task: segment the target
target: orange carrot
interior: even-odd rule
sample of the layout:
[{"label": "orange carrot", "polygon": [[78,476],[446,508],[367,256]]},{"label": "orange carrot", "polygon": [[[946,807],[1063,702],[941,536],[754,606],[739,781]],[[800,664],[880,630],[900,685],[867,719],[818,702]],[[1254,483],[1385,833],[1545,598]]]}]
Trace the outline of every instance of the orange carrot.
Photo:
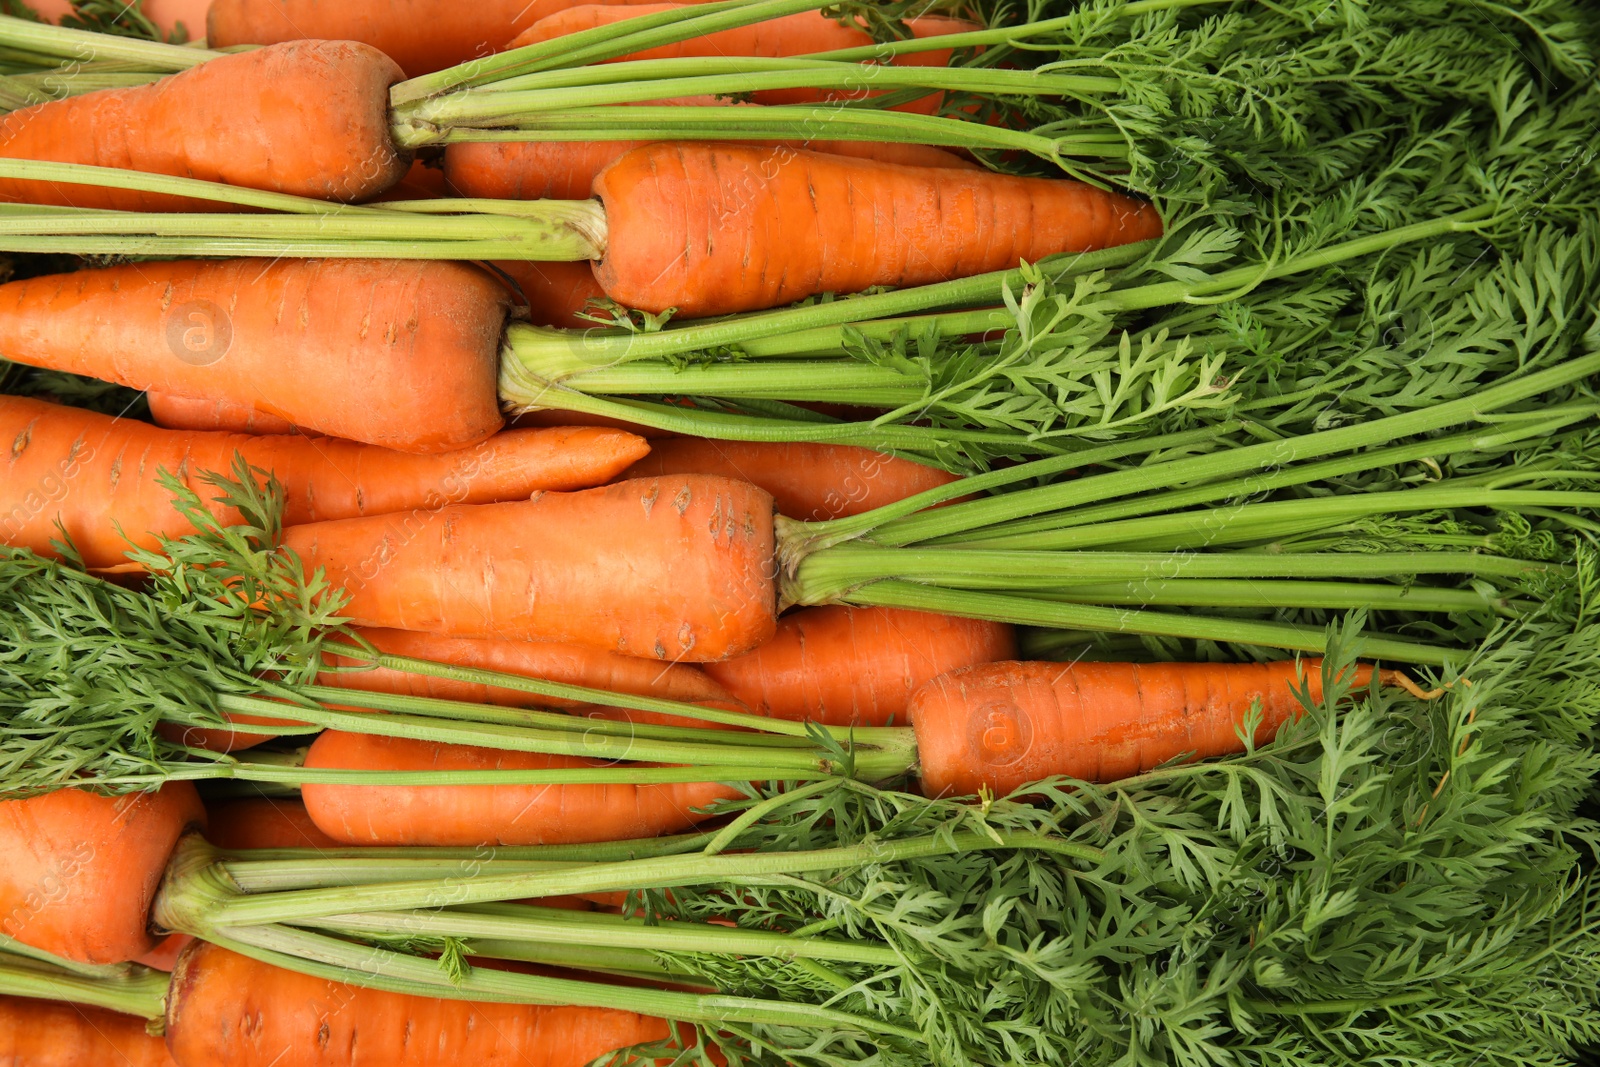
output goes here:
[{"label": "orange carrot", "polygon": [[747,483],[707,476],[687,475],[629,481],[576,493],[543,493],[531,501],[443,508],[422,524],[387,517],[364,518],[289,527],[284,540],[310,570],[323,567],[329,581],[351,593],[344,612],[354,623],[460,636],[569,642],[652,659],[700,662],[741,654],[764,642],[774,633],[775,590],[773,509],[771,495]]},{"label": "orange carrot", "polygon": [[772,307],[825,291],[853,292],[875,285],[911,286],[1008,268],[1055,253],[1088,251],[1151,238],[1162,232],[1159,216],[1151,205],[1073,181],[1018,177],[975,171],[907,167],[784,149],[663,143],[632,150],[597,176],[594,189],[606,208],[610,242],[596,273],[609,296],[623,305],[658,312],[674,306],[685,317]]},{"label": "orange carrot", "polygon": [[[391,629],[361,629],[359,634],[384,653],[611,691],[739,711],[748,709],[697,666],[685,663],[661,663],[573,644],[453,637]],[[536,696],[517,690],[380,668],[351,671],[330,671],[319,677],[322,684],[363,690],[505,706],[569,708],[592,717],[677,726],[706,724],[682,717]],[[355,660],[334,657],[334,666],[357,664]]]},{"label": "orange carrot", "polygon": [[515,281],[528,305],[528,319],[533,325],[560,328],[591,329],[600,326],[596,322],[579,317],[591,300],[603,299],[605,294],[588,261],[571,262],[498,261],[494,264]]},{"label": "orange carrot", "polygon": [[228,398],[327,434],[413,452],[447,451],[484,441],[502,425],[496,391],[498,351],[509,299],[498,281],[474,267],[447,262],[338,259],[149,262],[28,279],[0,286],[0,351],[13,361],[79,373],[143,390],[190,398]]},{"label": "orange carrot", "polygon": [[0,801],[0,917],[0,932],[34,947],[86,964],[109,964],[130,961],[155,949],[159,940],[149,930],[149,913],[161,876],[181,834],[192,825],[204,825],[205,813],[194,787],[189,782],[170,782],[156,792],[109,797],[70,788],[24,799]]},{"label": "orange carrot", "polygon": [[170,972],[176,964],[177,958],[193,939],[192,935],[181,933],[168,934],[161,940],[157,947],[132,961],[156,970]]},{"label": "orange carrot", "polygon": [[300,432],[307,436],[321,436],[310,430],[302,431],[287,419],[259,410],[248,404],[221,397],[196,399],[148,391],[146,398],[154,422],[165,429],[218,431],[252,434],[286,434]]},{"label": "orange carrot", "polygon": [[[541,845],[625,840],[685,831],[708,816],[692,810],[743,795],[738,790],[712,782],[677,784],[366,786],[307,784],[301,788],[305,807],[318,827],[333,839],[355,845],[412,846]],[[396,771],[523,770],[610,765],[579,758],[454,745],[325,730],[308,749],[306,767]]]},{"label": "orange carrot", "polygon": [[910,698],[928,681],[957,668],[1012,658],[1016,653],[1014,631],[1009,625],[898,609],[830,605],[797,610],[780,618],[775,638],[749,654],[705,666],[705,671],[756,712],[790,720],[812,720],[832,725],[880,726],[905,723]]},{"label": "orange carrot", "polygon": [[[635,60],[711,56],[787,57],[873,45],[873,37],[862,29],[843,25],[821,12],[802,12],[636,52],[620,59]],[[686,5],[675,3],[647,3],[622,6],[602,3],[571,6],[540,20],[519,34],[509,45],[514,48],[550,40],[635,17],[678,9]],[[904,20],[907,28],[918,38],[969,32],[983,28],[972,22],[940,16],[925,15]],[[758,104],[798,104],[856,95],[825,90],[797,88],[752,93]],[[948,66],[952,52],[945,49],[896,56],[893,63],[900,66]],[[937,108],[940,94],[934,94],[902,109],[931,112]]]},{"label": "orange carrot", "polygon": [[854,446],[725,441],[679,437],[653,446],[650,454],[633,465],[622,478],[688,473],[713,474],[750,481],[772,494],[780,513],[793,519],[818,521],[859,514],[959,480],[955,475],[905,459]]},{"label": "orange carrot", "polygon": [[674,432],[646,426],[607,416],[576,412],[568,412],[557,409],[536,409],[531,411],[519,413],[511,420],[510,425],[517,428],[538,428],[554,426],[592,426],[619,429],[653,441],[677,436]]},{"label": "orange carrot", "polygon": [[147,1033],[145,1020],[94,1007],[0,995],[0,1063],[13,1067],[176,1067],[162,1038]]},{"label": "orange carrot", "polygon": [[[92,92],[22,108],[0,119],[0,157],[75,163],[178,176],[345,202],[369,200],[399,181],[411,163],[409,154],[394,147],[389,130],[388,88],[404,77],[392,60],[368,45],[346,41],[301,41],[221,57],[146,85]],[[230,211],[218,202],[165,194],[19,179],[0,179],[0,201],[146,211]]]},{"label": "orange carrot", "polygon": [[[916,734],[924,789],[930,795],[968,795],[985,786],[1000,796],[1047,776],[1066,775],[1089,781],[1111,781],[1137,774],[1184,755],[1199,759],[1241,750],[1238,732],[1253,704],[1260,702],[1262,718],[1254,740],[1263,744],[1302,707],[1293,689],[1303,688],[1313,702],[1322,700],[1321,659],[1248,664],[999,662],[954,671],[930,682],[915,694],[908,712]],[[1351,675],[1356,689],[1370,683],[1374,668],[1359,664]],[[1380,682],[1415,689],[1398,671],[1380,671]]]},{"label": "orange carrot", "polygon": [[404,1065],[408,1067],[581,1067],[615,1049],[671,1038],[674,1032],[666,1020],[615,1009],[487,1003],[419,997],[347,985],[267,965],[213,945],[198,942],[179,960],[167,1008],[167,1041],[175,1059],[185,1067],[327,1067],[338,1064]]},{"label": "orange carrot", "polygon": [[375,202],[383,202],[446,198],[452,195],[443,168],[418,160],[413,162],[403,178],[396,184],[376,198]]},{"label": "orange carrot", "polygon": [[211,844],[226,850],[279,849],[323,849],[343,847],[341,843],[323,833],[314,823],[300,800],[281,797],[256,797],[230,800],[208,807],[209,821],[206,838]]},{"label": "orange carrot", "polygon": [[261,436],[165,430],[140,422],[26,398],[0,396],[0,472],[0,542],[53,556],[51,541],[66,532],[90,567],[112,568],[125,564],[129,539],[144,549],[157,547],[160,535],[179,536],[193,531],[187,519],[174,509],[171,494],[157,479],[163,468],[191,485],[222,522],[238,522],[237,513],[211,501],[216,491],[199,480],[201,472],[231,470],[235,455],[276,476],[286,489],[285,522],[302,523],[359,516],[432,510],[449,504],[525,499],[536,491],[576,489],[603,483],[648,451],[644,440],[620,431],[592,428],[509,430],[473,447],[439,455],[412,455],[370,445],[289,435]]}]

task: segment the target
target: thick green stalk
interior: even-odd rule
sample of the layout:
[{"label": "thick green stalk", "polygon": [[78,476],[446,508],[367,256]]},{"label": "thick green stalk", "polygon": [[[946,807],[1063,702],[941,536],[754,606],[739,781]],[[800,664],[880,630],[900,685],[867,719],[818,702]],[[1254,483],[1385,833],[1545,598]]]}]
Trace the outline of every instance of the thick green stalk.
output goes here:
[{"label": "thick green stalk", "polygon": [[516,372],[520,380],[519,394],[537,405],[549,392],[537,392],[536,379],[543,378],[553,386],[594,395],[682,394],[731,399],[768,399],[798,402],[835,402],[876,407],[896,407],[917,402],[926,394],[926,381],[889,367],[876,366],[853,360],[809,361],[786,360],[775,363],[692,363],[684,367],[657,363],[632,363],[612,368],[538,367],[520,362]]},{"label": "thick green stalk", "polygon": [[120,36],[69,29],[7,16],[0,16],[0,44],[55,59],[88,62],[111,60],[127,61],[149,69],[175,72],[185,70],[219,56],[223,53],[188,46],[174,45]]},{"label": "thick green stalk", "polygon": [[1221,608],[1278,609],[1379,610],[1448,613],[1486,610],[1512,617],[1527,614],[1538,606],[1532,601],[1517,601],[1472,590],[1437,589],[1425,586],[1345,582],[1305,582],[1269,580],[1191,579],[1145,579],[1136,581],[1074,585],[1030,594],[1038,598],[1062,602],[1122,606],[1171,606]]},{"label": "thick green stalk", "polygon": [[164,1016],[169,976],[162,972],[142,967],[128,967],[123,973],[99,975],[85,973],[81,970],[55,966],[35,959],[0,952],[0,994],[41,999],[67,1001],[158,1021]]}]

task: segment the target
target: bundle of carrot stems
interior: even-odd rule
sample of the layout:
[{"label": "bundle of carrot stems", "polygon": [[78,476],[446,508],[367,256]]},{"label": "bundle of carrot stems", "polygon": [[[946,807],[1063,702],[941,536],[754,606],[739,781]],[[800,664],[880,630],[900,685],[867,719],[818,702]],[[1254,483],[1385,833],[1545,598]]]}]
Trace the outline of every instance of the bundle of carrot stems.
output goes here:
[{"label": "bundle of carrot stems", "polygon": [[0,947],[0,1061],[21,1064],[792,1064],[798,1067],[1573,1063],[1600,1044],[1600,828],[1592,819],[1600,710],[1600,170],[1594,149],[1600,16],[1577,0],[1113,0],[629,3],[252,0],[114,5],[87,0],[56,26],[11,3],[0,21]]}]

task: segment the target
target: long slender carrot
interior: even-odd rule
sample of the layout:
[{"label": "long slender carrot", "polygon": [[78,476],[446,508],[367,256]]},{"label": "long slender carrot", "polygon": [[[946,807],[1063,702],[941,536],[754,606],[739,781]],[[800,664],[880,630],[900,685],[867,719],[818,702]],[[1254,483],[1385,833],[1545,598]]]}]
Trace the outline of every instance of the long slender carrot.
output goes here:
[{"label": "long slender carrot", "polygon": [[544,493],[530,501],[444,508],[430,522],[411,526],[393,517],[353,519],[288,528],[284,539],[310,570],[319,568],[351,594],[344,613],[356,623],[461,636],[570,642],[656,660],[706,661],[739,654],[772,637],[776,599],[771,496],[753,485],[724,478],[688,475],[628,481],[578,493]]},{"label": "long slender carrot", "polygon": [[[692,810],[741,796],[738,790],[714,782],[673,784],[551,785],[344,786],[308,783],[301,788],[305,807],[318,827],[336,840],[357,845],[434,845],[438,846],[527,845],[599,842],[657,836],[686,830],[707,817]],[[306,754],[306,767],[372,770],[527,770],[607,765],[579,758],[451,745],[329,730],[319,735]]]},{"label": "long slender carrot", "polygon": [[1002,175],[979,171],[907,167],[786,149],[660,143],[631,151],[598,175],[593,189],[606,208],[610,243],[595,270],[608,295],[624,305],[659,312],[675,306],[686,317],[771,307],[825,291],[853,292],[876,285],[916,285],[1007,268],[1051,254],[1088,251],[1151,238],[1162,232],[1159,216],[1151,205],[1076,182]]},{"label": "long slender carrot", "polygon": [[143,1019],[89,1006],[0,995],[0,1063],[13,1067],[175,1067],[163,1038],[149,1034]]},{"label": "long slender carrot", "polygon": [[[789,57],[872,45],[874,38],[859,27],[847,26],[820,12],[801,12],[634,53],[620,59],[641,60],[705,56]],[[510,42],[512,48],[547,41],[631,18],[685,7],[677,3],[648,3],[623,6],[602,3],[575,5],[554,13],[528,27]],[[915,37],[926,38],[982,29],[975,23],[934,14],[905,19],[905,24]],[[842,94],[830,91],[799,88],[754,92],[755,101],[766,104],[801,104],[845,96],[864,96],[868,93]],[[895,56],[895,66],[948,66],[952,51],[934,50]],[[902,108],[930,113],[939,105],[938,93]]]},{"label": "long slender carrot", "polygon": [[287,797],[250,797],[230,800],[208,806],[208,826],[205,839],[219,848],[230,850],[269,849],[318,849],[343,847],[341,843],[323,833],[316,825],[300,800]]},{"label": "long slender carrot", "polygon": [[959,480],[955,475],[920,463],[858,447],[810,443],[779,443],[724,441],[698,438],[676,438],[653,445],[650,454],[630,467],[623,477],[642,477],[688,473],[713,474],[749,481],[772,493],[780,513],[794,520],[819,521],[859,514]]},{"label": "long slender carrot", "polygon": [[212,431],[253,434],[286,434],[298,432],[316,436],[316,431],[302,431],[289,420],[227,397],[193,398],[148,391],[146,397],[153,421],[159,426],[170,429]]},{"label": "long slender carrot", "polygon": [[[0,118],[0,157],[73,163],[195,178],[337,201],[363,201],[399,182],[410,165],[410,155],[396,148],[390,136],[387,89],[405,76],[390,58],[368,45],[347,41],[299,41],[213,59],[181,73],[138,87],[102,90],[23,108]],[[0,201],[151,211],[215,211],[215,201],[94,186],[0,178]]]},{"label": "long slender carrot", "polygon": [[[285,522],[294,523],[434,509],[450,504],[525,499],[537,491],[577,489],[605,483],[647,452],[645,440],[620,431],[595,428],[510,430],[474,447],[437,455],[413,455],[375,446],[289,435],[263,436],[164,430],[145,423],[20,397],[0,397],[0,472],[0,542],[52,555],[51,541],[66,533],[90,567],[112,568],[125,564],[129,543],[153,549],[162,537],[192,532],[187,519],[173,508],[171,492],[157,480],[160,470],[171,472],[209,501],[215,492],[197,480],[203,472],[231,470],[235,455],[279,478],[286,490]],[[223,522],[239,521],[237,512],[212,502],[212,512]]]},{"label": "long slender carrot", "polygon": [[169,857],[185,828],[204,824],[205,812],[192,784],[172,781],[156,792],[111,797],[66,788],[24,799],[0,801],[0,920],[0,931],[26,944],[84,964],[110,964],[132,960],[156,948],[159,940],[149,930],[149,911]]},{"label": "long slender carrot", "polygon": [[[998,662],[954,671],[930,682],[914,696],[908,713],[916,733],[923,787],[929,795],[968,795],[985,788],[1002,795],[1050,775],[1067,775],[1090,781],[1111,781],[1139,773],[1184,755],[1200,758],[1241,751],[1239,732],[1251,707],[1259,702],[1262,717],[1254,740],[1264,744],[1302,706],[1294,691],[1301,687],[1313,702],[1323,699],[1320,659],[1247,664]],[[1398,671],[1380,671],[1380,682],[1417,691]],[[1350,679],[1356,689],[1370,683],[1374,668],[1359,664]]]},{"label": "long slender carrot", "polygon": [[[746,707],[699,667],[686,663],[661,663],[574,644],[454,637],[392,629],[366,628],[357,632],[380,651],[395,655],[611,691],[743,711]],[[320,676],[324,685],[476,703],[569,708],[587,716],[675,726],[695,723],[677,716],[541,697],[506,688],[381,668],[331,671]],[[349,666],[357,661],[334,657],[334,666]]]},{"label": "long slender carrot", "polygon": [[447,451],[484,441],[503,425],[495,394],[499,344],[509,300],[502,284],[476,268],[456,263],[334,259],[321,261],[198,261],[150,262],[34,278],[0,286],[0,349],[13,361],[68,371],[176,396],[231,399],[332,435],[413,452]]},{"label": "long slender carrot", "polygon": [[404,1065],[408,1067],[528,1067],[581,1067],[607,1053],[633,1045],[669,1039],[674,1033],[666,1020],[614,1009],[502,1004],[426,998],[350,986],[266,965],[214,945],[198,942],[180,960],[173,978],[167,1013],[167,1043],[181,1067],[307,1067],[340,1064]]},{"label": "long slender carrot", "polygon": [[912,695],[933,678],[962,667],[1016,657],[1016,644],[1012,626],[907,610],[830,605],[794,611],[780,618],[775,639],[746,655],[704,666],[705,671],[753,710],[779,718],[817,721],[832,725],[880,726],[904,723]]}]

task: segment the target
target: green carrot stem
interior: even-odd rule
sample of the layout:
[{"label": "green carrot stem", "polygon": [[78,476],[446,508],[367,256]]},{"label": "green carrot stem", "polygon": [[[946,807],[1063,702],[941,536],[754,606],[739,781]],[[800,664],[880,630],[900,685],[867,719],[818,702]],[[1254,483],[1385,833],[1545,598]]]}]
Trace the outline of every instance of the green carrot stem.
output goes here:
[{"label": "green carrot stem", "polygon": [[157,1021],[164,1016],[169,976],[162,972],[141,967],[127,975],[115,977],[96,977],[17,956],[0,955],[0,994],[77,1003]]},{"label": "green carrot stem", "polygon": [[[1326,651],[1326,634],[1323,628],[1286,623],[1204,617],[1100,606],[1056,603],[1024,596],[928,587],[910,582],[887,580],[868,584],[852,592],[844,602],[860,606],[897,607],[1034,626],[1112,633],[1131,633],[1226,642],[1319,653]],[[1362,636],[1363,653],[1375,658],[1439,666],[1460,661],[1471,649],[1455,649],[1366,634]]]},{"label": "green carrot stem", "polygon": [[525,904],[487,904],[466,908],[342,913],[314,920],[317,927],[365,935],[381,934],[477,938],[680,952],[702,952],[753,957],[806,958],[892,967],[901,962],[896,951],[888,946],[820,938],[797,938],[785,934],[690,923],[649,924],[621,916],[547,908]]},{"label": "green carrot stem", "polygon": [[66,28],[4,16],[0,21],[0,44],[61,60],[88,62],[111,60],[127,61],[155,70],[174,72],[185,70],[218,56],[223,53],[197,48]]},{"label": "green carrot stem", "polygon": [[[105,167],[23,159],[0,159],[0,177],[99,186],[189,197],[234,205],[295,214],[321,215],[336,211],[343,215],[386,215],[386,208],[335,204],[327,201],[281,193],[250,189],[198,179]],[[63,213],[83,215],[105,214],[68,207]],[[26,213],[41,209],[34,205],[16,205],[14,210]]]},{"label": "green carrot stem", "polygon": [[[287,767],[255,761],[167,764],[159,774],[128,774],[85,779],[102,785],[140,789],[157,787],[167,781],[223,779],[312,785],[388,786],[637,784],[762,781],[778,779],[808,781],[837,774],[822,758],[809,770],[765,765],[752,756],[745,764],[676,765],[668,767],[648,766],[587,766],[530,770],[384,771],[332,768]],[[858,764],[887,779],[904,770],[904,758],[858,758]]]},{"label": "green carrot stem", "polygon": [[686,984],[709,984],[694,972],[669,965],[656,953],[640,950],[610,948],[588,945],[571,945],[536,942],[471,938],[464,940],[464,955],[482,958],[522,961],[571,970],[659,982],[665,980],[688,980]]},{"label": "green carrot stem", "polygon": [[[781,361],[777,363],[694,363],[678,366],[662,363],[634,363],[603,369],[551,368],[558,376],[546,379],[556,385],[594,395],[676,394],[735,399],[750,398],[796,401],[828,401],[876,407],[896,407],[918,401],[926,394],[926,381],[891,368],[850,360],[812,361]],[[523,362],[517,371],[537,375],[544,369]]]},{"label": "green carrot stem", "polygon": [[532,872],[563,869],[583,865],[572,861],[511,860],[497,857],[490,861],[481,857],[431,860],[419,859],[401,861],[360,857],[327,857],[320,854],[301,860],[248,861],[228,859],[223,866],[230,877],[244,893],[277,892],[347,885],[371,885],[431,877],[458,877],[491,861],[495,870]]},{"label": "green carrot stem", "polygon": [[9,80],[22,83],[38,94],[37,102],[60,99],[97,91],[138,87],[168,76],[163,72],[89,73],[85,72],[67,73],[40,72],[40,73],[18,75]]},{"label": "green carrot stem", "polygon": [[1176,606],[1213,608],[1306,609],[1351,610],[1362,609],[1446,613],[1488,610],[1506,616],[1524,615],[1537,606],[1532,601],[1517,601],[1472,590],[1435,589],[1431,587],[1348,582],[1302,582],[1269,580],[1147,579],[1136,581],[1074,585],[1030,593],[1041,599],[1071,603],[1122,606]]}]

